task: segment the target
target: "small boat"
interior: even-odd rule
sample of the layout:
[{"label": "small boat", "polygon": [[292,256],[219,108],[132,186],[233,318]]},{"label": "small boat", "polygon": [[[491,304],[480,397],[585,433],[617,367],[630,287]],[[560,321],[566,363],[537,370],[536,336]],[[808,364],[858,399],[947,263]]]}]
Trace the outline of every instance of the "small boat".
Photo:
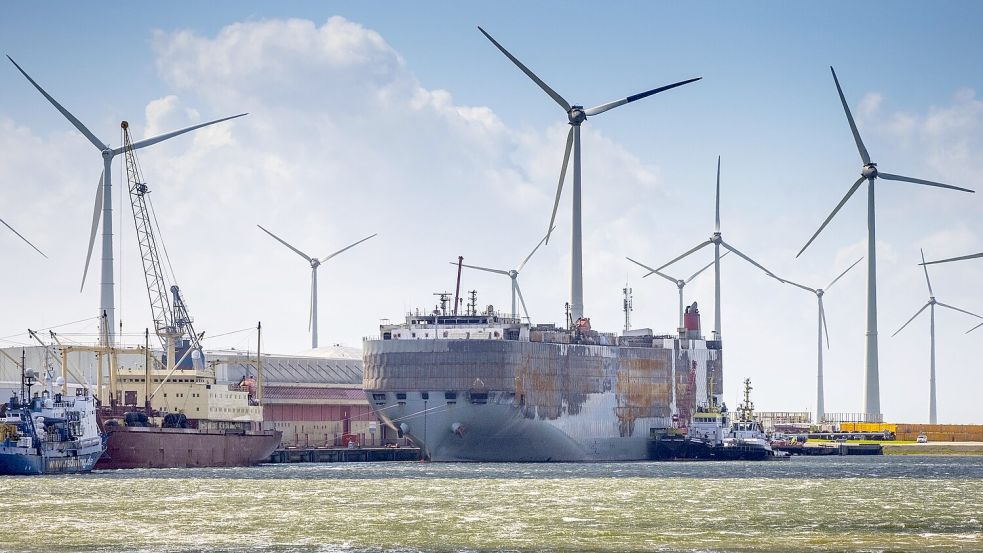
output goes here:
[{"label": "small boat", "polygon": [[14,396],[0,406],[0,475],[32,475],[82,473],[91,471],[104,449],[104,440],[98,429],[95,401],[86,388],[78,388],[74,397],[54,392],[54,388],[66,389],[63,377],[56,378],[53,389],[50,370],[46,375],[47,388],[31,396],[30,390],[39,375],[32,368],[22,371],[23,385],[20,397]]},{"label": "small boat", "polygon": [[733,417],[727,410],[726,405],[718,406],[712,391],[708,394],[709,400],[706,404],[699,406],[693,415],[685,434],[675,429],[653,436],[649,444],[649,458],[655,460],[683,460],[687,459],[720,460],[765,460],[774,458],[775,454],[760,424],[753,416],[753,404],[750,400],[750,379],[745,379],[744,400]]}]

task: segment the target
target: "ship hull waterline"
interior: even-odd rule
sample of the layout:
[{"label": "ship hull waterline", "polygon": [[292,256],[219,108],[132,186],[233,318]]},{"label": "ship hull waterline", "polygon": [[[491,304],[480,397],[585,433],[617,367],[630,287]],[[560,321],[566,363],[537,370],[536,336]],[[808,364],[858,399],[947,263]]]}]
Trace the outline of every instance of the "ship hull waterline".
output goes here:
[{"label": "ship hull waterline", "polygon": [[96,464],[95,470],[150,468],[239,467],[251,466],[267,461],[280,442],[283,434],[279,431],[236,431],[146,427],[132,427],[118,426],[105,428],[108,437],[106,451]]}]

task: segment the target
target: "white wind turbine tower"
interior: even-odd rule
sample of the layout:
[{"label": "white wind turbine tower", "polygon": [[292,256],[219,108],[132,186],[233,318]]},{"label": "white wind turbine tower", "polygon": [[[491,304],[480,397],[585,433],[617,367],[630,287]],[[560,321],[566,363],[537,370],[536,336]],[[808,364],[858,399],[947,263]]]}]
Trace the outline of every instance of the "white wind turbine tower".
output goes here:
[{"label": "white wind turbine tower", "polygon": [[[101,222],[103,231],[102,250],[100,306],[99,316],[106,316],[108,346],[114,343],[115,328],[114,319],[114,277],[111,167],[113,158],[124,151],[123,147],[113,148],[100,140],[72,114],[52,97],[36,82],[8,55],[10,61],[39,92],[80,132],[99,150],[103,163],[103,168],[97,188],[88,250],[80,290],[84,285],[97,231],[100,223],[99,211],[101,204],[102,212]],[[132,143],[133,150],[146,147],[200,128],[246,115],[244,113],[207,122]]]},{"label": "white wind turbine tower", "polygon": [[[545,241],[548,237],[544,236],[534,248],[516,268],[511,270],[496,269],[466,264],[461,263],[461,266],[482,271],[505,275],[511,279],[511,314],[512,318],[517,318],[517,309],[516,300],[517,294],[521,304],[522,308],[525,314],[525,318],[530,321],[529,314],[518,284],[517,279],[519,274],[530,259]],[[458,265],[458,263],[451,262],[452,265]],[[551,230],[556,230],[554,226]]]},{"label": "white wind turbine tower", "polygon": [[308,255],[299,250],[260,225],[256,225],[262,230],[279,242],[305,259],[311,265],[311,286],[309,316],[309,330],[312,335],[312,349],[318,348],[317,305],[317,270],[320,265],[341,253],[378,235],[376,234],[370,235],[324,257],[319,259]]},{"label": "white wind turbine tower", "polygon": [[[715,264],[711,262],[697,271],[685,280],[674,278],[660,271],[639,262],[627,256],[626,259],[636,264],[649,271],[643,278],[650,276],[655,274],[675,284],[678,289],[679,307],[679,321],[678,328],[684,327],[684,288],[699,275],[707,269]],[[729,250],[719,257],[722,259],[731,252]]]},{"label": "white wind turbine tower", "polygon": [[[983,258],[983,252],[979,253],[962,256],[926,262],[924,262],[920,265],[926,265],[944,263],[979,258]],[[983,327],[983,323],[980,323],[972,328],[966,332],[967,334],[977,329],[978,328]]]},{"label": "white wind turbine tower", "polygon": [[44,257],[47,258],[47,257],[43,252],[7,223],[2,219],[0,219],[0,222],[27,244]]},{"label": "white wind turbine tower", "polygon": [[[480,27],[478,27],[482,34],[487,38],[522,71],[531,79],[565,111],[571,128],[568,133],[558,186],[551,218],[548,228],[552,230],[557,210],[567,166],[572,148],[574,160],[573,173],[571,272],[571,314],[574,321],[582,318],[584,313],[583,298],[582,232],[581,217],[581,163],[580,130],[581,125],[587,118],[634,101],[701,79],[701,77],[690,79],[653,89],[594,107],[586,109],[579,105],[572,105],[537,76]],[[550,232],[548,229],[546,240],[547,245]]]},{"label": "white wind turbine tower", "polygon": [[815,294],[818,302],[818,333],[817,354],[818,358],[817,381],[817,409],[816,420],[818,424],[822,423],[825,414],[824,407],[823,355],[823,338],[825,333],[827,349],[829,346],[828,328],[825,315],[823,299],[826,292],[849,271],[864,259],[861,257],[830,282],[825,288],[820,288],[816,289],[784,279],[785,283],[790,284],[799,288]]},{"label": "white wind turbine tower", "polygon": [[863,163],[860,177],[852,186],[796,257],[800,256],[822,231],[866,179],[868,183],[867,213],[868,225],[866,349],[865,370],[865,395],[864,413],[877,417],[881,415],[880,405],[877,333],[876,266],[875,213],[875,199],[874,184],[878,177],[889,180],[906,182],[969,192],[975,191],[931,181],[880,172],[877,168],[877,164],[872,162],[861,138],[833,68],[830,67],[835,85]]},{"label": "white wind turbine tower", "polygon": [[714,232],[708,240],[704,241],[656,269],[659,271],[711,244],[714,245],[715,299],[714,339],[721,340],[721,284],[720,271],[721,247],[727,249],[779,281],[784,281],[767,269],[723,240],[720,225],[720,157],[718,156],[716,185],[715,216]]},{"label": "white wind turbine tower", "polygon": [[913,316],[892,335],[892,337],[897,335],[927,308],[930,308],[930,387],[929,420],[930,424],[937,424],[936,378],[936,363],[935,326],[935,309],[936,305],[976,317],[982,319],[983,317],[962,309],[945,304],[936,300],[928,274],[923,251],[921,252],[922,262],[922,266],[925,274],[927,286],[930,294],[927,303],[920,308]]}]

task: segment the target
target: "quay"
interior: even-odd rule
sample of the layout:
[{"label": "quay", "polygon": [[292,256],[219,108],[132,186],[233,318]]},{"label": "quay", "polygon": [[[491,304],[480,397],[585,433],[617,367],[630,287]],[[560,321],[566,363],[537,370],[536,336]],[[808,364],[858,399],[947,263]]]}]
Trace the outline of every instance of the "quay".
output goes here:
[{"label": "quay", "polygon": [[273,452],[267,462],[276,464],[287,463],[308,463],[367,462],[402,461],[416,461],[420,459],[420,449],[413,447],[403,447],[397,448],[380,447],[376,448],[290,448],[278,449]]},{"label": "quay", "polygon": [[772,445],[773,449],[777,451],[782,451],[794,455],[822,456],[869,455],[884,455],[882,444],[854,444],[834,443],[808,444]]}]

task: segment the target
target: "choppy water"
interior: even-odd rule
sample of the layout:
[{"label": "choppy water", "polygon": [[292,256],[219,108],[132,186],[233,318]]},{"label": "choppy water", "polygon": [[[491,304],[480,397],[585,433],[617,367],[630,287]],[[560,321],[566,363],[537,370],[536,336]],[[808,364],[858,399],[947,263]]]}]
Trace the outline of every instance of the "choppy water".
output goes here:
[{"label": "choppy water", "polygon": [[983,457],[915,457],[802,458],[771,463],[661,463],[520,465],[500,464],[414,464],[282,465],[240,469],[154,470],[112,471],[72,477],[0,477],[0,551],[114,551],[177,552],[207,550],[254,552],[311,551],[342,552],[491,551],[983,551]]}]

